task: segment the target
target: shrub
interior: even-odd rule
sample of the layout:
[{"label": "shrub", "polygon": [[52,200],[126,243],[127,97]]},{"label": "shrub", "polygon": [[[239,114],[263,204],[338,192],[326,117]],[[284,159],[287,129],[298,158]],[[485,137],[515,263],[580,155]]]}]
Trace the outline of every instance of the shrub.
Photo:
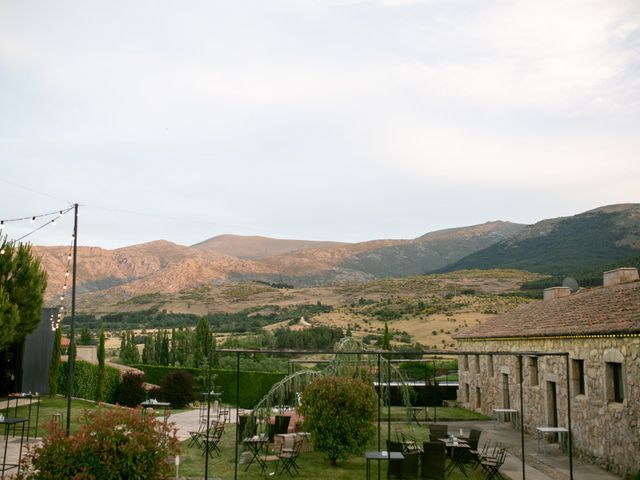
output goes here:
[{"label": "shrub", "polygon": [[305,419],[304,426],[313,436],[316,449],[326,453],[332,465],[336,465],[337,459],[344,458],[350,453],[361,453],[374,433],[373,421],[376,411],[376,396],[372,385],[360,379],[327,376],[316,380],[305,388],[302,398],[301,412]]},{"label": "shrub", "polygon": [[[274,372],[240,371],[240,397],[237,403],[241,408],[251,408],[267,394],[273,385],[285,377],[287,373]],[[236,404],[236,392],[237,378],[235,369],[231,370],[223,369],[211,369],[212,375],[215,379],[215,391],[222,393],[221,402],[225,403]],[[146,381],[153,384],[161,385],[168,374],[175,371],[185,371],[190,373],[195,377],[203,374],[201,369],[135,364],[133,367],[144,371]],[[198,391],[207,391],[206,385],[197,384]]]},{"label": "shrub", "polygon": [[[99,366],[84,361],[78,360],[74,364],[73,396],[90,400],[98,400],[98,376]],[[118,389],[121,382],[121,372],[117,368],[109,366],[105,366],[104,373],[103,396],[102,400],[108,403],[115,403]],[[57,377],[58,393],[65,395],[67,394],[68,364],[66,362],[58,365],[59,372]]]},{"label": "shrub", "polygon": [[122,382],[119,387],[116,395],[117,401],[122,405],[132,407],[137,406],[145,400],[146,393],[143,387],[143,382],[144,376],[138,373],[129,371],[124,373],[122,376]]},{"label": "shrub", "polygon": [[62,479],[86,480],[135,479],[161,479],[170,478],[171,466],[164,460],[170,455],[177,454],[179,446],[175,431],[167,431],[162,428],[160,423],[151,416],[141,417],[139,410],[117,408],[115,409],[99,409],[89,412],[85,410],[85,421],[79,431],[67,437],[63,430],[54,430],[44,438],[42,444],[30,450],[21,463],[23,467],[17,478],[21,480]]},{"label": "shrub", "polygon": [[177,371],[171,373],[164,378],[161,389],[163,399],[168,402],[170,402],[173,408],[183,408],[189,403],[195,400],[196,398],[194,391],[194,378],[190,373],[183,371]]}]

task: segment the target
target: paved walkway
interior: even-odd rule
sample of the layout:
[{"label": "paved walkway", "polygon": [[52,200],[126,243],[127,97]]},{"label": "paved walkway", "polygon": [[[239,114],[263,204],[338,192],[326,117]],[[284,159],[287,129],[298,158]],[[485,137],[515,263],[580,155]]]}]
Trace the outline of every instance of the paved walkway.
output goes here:
[{"label": "paved walkway", "polygon": [[[195,410],[186,411],[173,414],[170,416],[169,421],[175,423],[177,428],[177,436],[181,442],[190,438],[189,431],[198,431],[200,423],[200,414],[199,409],[193,409]],[[236,420],[236,408],[230,408],[229,417],[227,421],[230,423],[235,424]],[[210,418],[215,420],[217,412],[212,409],[210,414]]]},{"label": "paved walkway", "polygon": [[[561,452],[557,444],[548,444],[543,452],[538,451],[537,440],[535,436],[525,434],[525,469],[526,480],[570,480],[569,458],[567,453]],[[489,421],[474,422],[467,421],[463,422],[446,422],[450,431],[456,431],[460,428],[468,429],[475,428],[482,430],[480,445],[489,440],[493,442],[501,442],[509,445],[509,452],[503,470],[512,480],[518,480],[523,478],[522,469],[521,438],[520,431],[515,429],[508,423],[496,423]],[[573,457],[573,480],[620,480],[621,478],[605,470],[579,460]]]}]

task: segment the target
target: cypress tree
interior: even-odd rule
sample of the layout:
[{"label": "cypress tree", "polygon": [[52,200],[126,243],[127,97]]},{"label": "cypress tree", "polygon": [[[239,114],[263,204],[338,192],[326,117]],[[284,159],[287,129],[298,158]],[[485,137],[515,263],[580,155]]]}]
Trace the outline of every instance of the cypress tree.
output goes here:
[{"label": "cypress tree", "polygon": [[105,370],[105,337],[104,330],[101,326],[98,349],[97,351],[98,367],[96,401],[101,402],[104,398],[104,392]]}]

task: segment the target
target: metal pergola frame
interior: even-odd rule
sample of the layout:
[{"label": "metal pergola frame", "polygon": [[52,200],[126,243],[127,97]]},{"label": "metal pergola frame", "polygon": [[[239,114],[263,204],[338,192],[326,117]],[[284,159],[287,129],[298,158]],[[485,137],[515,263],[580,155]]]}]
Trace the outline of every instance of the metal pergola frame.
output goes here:
[{"label": "metal pergola frame", "polygon": [[[413,358],[412,361],[423,362],[439,359],[438,357],[459,357],[463,355],[474,355],[485,356],[490,355],[514,357],[518,358],[520,410],[520,435],[522,463],[522,479],[526,480],[526,471],[524,431],[524,394],[523,390],[524,376],[524,366],[523,357],[535,356],[540,357],[557,357],[564,358],[566,371],[568,448],[569,466],[569,479],[573,480],[573,458],[571,412],[570,358],[568,352],[514,351],[485,351],[481,352],[462,350],[458,351],[436,350],[425,352],[401,351],[397,352],[381,350],[347,351],[325,350],[294,350],[216,349],[215,354],[232,354],[236,356],[236,390],[235,394],[236,418],[236,429],[239,424],[240,374],[240,360],[242,355],[261,354],[284,356],[285,355],[315,355],[319,354],[334,355],[373,355],[377,357],[377,390],[379,399],[381,392],[381,361],[383,357],[409,356],[414,357],[420,355],[427,358],[419,359]],[[378,429],[377,447],[380,451],[381,439],[381,402],[378,400]],[[235,441],[235,457],[234,480],[237,480],[238,470],[238,442]],[[387,401],[387,435],[390,439],[391,420],[390,415],[390,402]],[[389,372],[391,363],[407,362],[407,359],[400,359],[396,362],[392,359],[387,364],[387,371],[388,385],[390,385],[390,377]],[[298,361],[294,359],[289,363],[326,363],[328,360],[310,360]],[[205,479],[209,478],[208,452],[205,452]],[[211,377],[211,361],[208,365],[208,382]],[[209,398],[207,407],[208,415],[211,407]],[[387,388],[387,395],[390,395],[390,388]]]}]

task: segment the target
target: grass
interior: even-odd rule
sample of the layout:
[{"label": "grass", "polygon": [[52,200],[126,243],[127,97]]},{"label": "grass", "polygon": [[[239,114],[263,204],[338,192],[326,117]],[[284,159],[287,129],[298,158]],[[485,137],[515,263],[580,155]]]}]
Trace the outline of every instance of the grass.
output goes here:
[{"label": "grass", "polygon": [[[364,477],[366,465],[363,455],[352,455],[345,460],[339,461],[337,467],[331,467],[325,453],[313,451],[300,454],[297,462],[301,473],[294,478],[302,480],[320,480],[360,480]],[[234,479],[235,458],[235,425],[228,425],[220,443],[221,455],[209,459],[209,478]],[[185,441],[182,445],[180,476],[192,478],[204,478],[205,462],[199,448],[188,448]],[[391,438],[396,440],[396,428],[401,429],[404,433],[414,437],[419,444],[428,439],[428,429],[425,425],[408,427],[405,422],[394,422],[391,426]],[[238,465],[238,479],[253,479],[260,478],[261,473],[258,465],[254,462],[245,473],[245,465]],[[477,480],[484,479],[485,475],[468,468],[468,480]],[[446,477],[452,480],[461,480],[465,479],[463,474],[456,470]],[[381,434],[381,450],[385,449],[387,434],[386,426],[382,427]],[[377,443],[377,438],[373,438],[366,450],[378,450]],[[381,478],[386,477],[386,465],[382,461],[381,466]],[[375,462],[372,462],[372,478],[377,478]],[[238,455],[245,449],[239,446]],[[269,465],[271,472],[275,466]],[[284,478],[290,478],[285,474]]]},{"label": "grass", "polygon": [[[40,432],[44,432],[46,425],[50,423],[55,413],[63,413],[64,417],[63,428],[66,428],[67,402],[66,398],[60,396],[51,399],[47,397],[41,397],[39,412],[37,412],[36,403],[32,404],[31,409],[31,425],[35,426],[36,412],[38,415],[38,436],[41,436]],[[72,432],[76,431],[83,422],[83,414],[85,410],[92,410],[100,407],[95,402],[73,399],[71,406],[72,410],[70,427]],[[15,402],[13,399],[10,403],[9,416],[23,418],[28,417],[28,406],[19,406],[15,415]],[[6,415],[6,401],[0,410]],[[111,408],[108,405],[99,408]]]},{"label": "grass", "polygon": [[[366,465],[363,455],[353,455],[339,462],[337,467],[331,467],[325,454],[315,451],[302,454],[298,460],[301,474],[295,477],[302,480],[308,479],[323,480],[360,480],[364,475]],[[228,425],[220,443],[222,455],[209,459],[209,477],[216,479],[234,479],[235,461],[235,425]],[[421,426],[413,424],[408,426],[406,422],[406,411],[404,407],[391,407],[391,438],[395,440],[400,430],[416,439],[419,444],[428,439],[428,430],[420,414]],[[200,449],[187,447],[187,442],[182,443],[180,473],[181,477],[204,478],[205,462]],[[60,397],[51,399],[44,397],[40,403],[38,429],[39,435],[45,432],[44,426],[51,421],[53,413],[64,413],[66,419],[66,398]],[[71,431],[76,431],[82,423],[84,411],[99,408],[113,408],[107,405],[100,407],[95,403],[82,400],[72,400]],[[451,420],[484,419],[482,415],[459,408],[442,408],[437,409],[438,421]],[[254,462],[245,473],[245,465],[238,465],[238,479],[251,479],[260,478],[260,469]],[[387,424],[383,423],[381,430],[381,445],[383,450],[387,437]],[[453,480],[461,480],[466,478],[457,470],[446,478]],[[20,406],[17,411],[17,417],[28,415],[28,406]],[[471,469],[468,479],[479,480],[485,477]],[[378,450],[376,436],[367,447],[367,450]],[[386,465],[382,461],[381,470],[382,476],[386,476]],[[32,420],[35,420],[35,405],[32,405]],[[385,408],[381,413],[385,422],[387,412]],[[13,402],[9,415],[14,416]],[[433,409],[429,408],[429,416],[433,415]],[[374,477],[377,468],[373,466]],[[239,454],[244,450],[240,445]]]}]

